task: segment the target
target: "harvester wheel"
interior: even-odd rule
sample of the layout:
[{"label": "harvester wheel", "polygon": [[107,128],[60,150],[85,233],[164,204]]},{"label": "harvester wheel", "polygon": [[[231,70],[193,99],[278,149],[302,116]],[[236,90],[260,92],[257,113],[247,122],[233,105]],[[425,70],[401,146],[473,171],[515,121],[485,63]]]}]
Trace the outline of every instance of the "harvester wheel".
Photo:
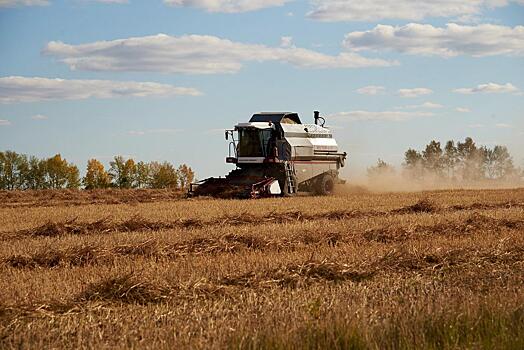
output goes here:
[{"label": "harvester wheel", "polygon": [[333,193],[334,187],[334,180],[332,176],[327,174],[323,176],[322,176],[318,182],[317,183],[316,189],[316,193],[320,195],[329,195]]},{"label": "harvester wheel", "polygon": [[[282,195],[285,197],[292,197],[296,195],[296,193],[290,193],[289,190],[288,185],[288,181],[286,178],[283,182],[282,191]],[[295,180],[295,185],[296,183],[296,178]],[[296,192],[296,189],[295,190]]]}]

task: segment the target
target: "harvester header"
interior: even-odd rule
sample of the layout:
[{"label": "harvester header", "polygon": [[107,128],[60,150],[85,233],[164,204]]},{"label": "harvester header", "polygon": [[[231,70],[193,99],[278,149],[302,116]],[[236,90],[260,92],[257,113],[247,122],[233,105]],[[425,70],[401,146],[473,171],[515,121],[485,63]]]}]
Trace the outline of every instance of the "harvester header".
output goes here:
[{"label": "harvester header", "polygon": [[335,184],[345,182],[338,177],[340,168],[344,166],[347,154],[339,151],[338,145],[330,130],[324,126],[326,120],[315,110],[314,115],[315,124],[303,124],[297,113],[287,112],[266,112],[254,114],[247,123],[239,123],[234,128],[225,131],[225,137],[229,142],[229,154],[225,161],[237,167],[224,178],[209,178],[191,185],[189,195],[194,196],[211,196],[225,198],[254,198],[276,196],[292,196],[300,191],[311,192],[324,195],[332,193]]}]

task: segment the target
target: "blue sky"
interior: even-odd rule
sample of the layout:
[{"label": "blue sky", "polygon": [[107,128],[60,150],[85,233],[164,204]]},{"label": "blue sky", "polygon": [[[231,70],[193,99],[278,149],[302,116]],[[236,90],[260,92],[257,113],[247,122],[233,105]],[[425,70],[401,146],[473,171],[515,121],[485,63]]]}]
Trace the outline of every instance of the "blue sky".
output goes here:
[{"label": "blue sky", "polygon": [[432,139],[443,141],[471,136],[480,144],[509,146],[518,166],[524,164],[524,0],[349,1],[325,0],[252,0],[88,1],[0,0],[0,148],[46,157],[59,153],[83,169],[88,159],[94,157],[106,163],[115,155],[131,156],[138,160],[164,160],[192,165],[199,178],[225,174],[231,167],[223,162],[228,149],[222,130],[249,118],[254,112],[279,110],[298,111],[304,121],[311,121],[313,110],[319,109],[327,118],[342,149],[351,154],[345,177],[358,176],[379,158],[400,166],[405,150],[410,147],[421,148]]}]

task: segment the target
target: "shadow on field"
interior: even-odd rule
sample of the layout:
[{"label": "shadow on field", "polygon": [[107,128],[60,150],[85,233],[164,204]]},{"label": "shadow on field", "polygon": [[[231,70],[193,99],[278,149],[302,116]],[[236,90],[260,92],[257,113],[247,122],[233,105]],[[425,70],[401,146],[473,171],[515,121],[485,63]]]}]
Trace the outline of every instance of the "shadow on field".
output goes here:
[{"label": "shadow on field", "polygon": [[218,237],[199,237],[176,243],[161,244],[157,241],[152,239],[140,243],[120,245],[111,248],[94,245],[84,245],[63,249],[47,247],[31,255],[14,255],[3,260],[5,264],[14,268],[48,268],[78,266],[101,264],[112,264],[117,257],[132,256],[138,256],[157,259],[175,259],[189,255],[209,255],[233,253],[238,253],[246,250],[259,251],[272,251],[293,250],[300,246],[315,245],[323,244],[333,246],[342,241],[339,234],[321,233],[313,234],[307,232],[288,239],[269,239],[253,235],[228,234]]},{"label": "shadow on field", "polygon": [[345,235],[339,232],[302,232],[286,238],[270,238],[249,234],[227,234],[217,237],[198,237],[175,243],[161,243],[153,239],[144,242],[107,247],[92,244],[76,246],[60,249],[48,246],[33,254],[15,255],[3,259],[3,263],[14,268],[49,268],[103,264],[112,264],[118,258],[128,256],[140,256],[146,258],[171,260],[186,256],[226,254],[236,254],[247,250],[256,251],[292,251],[308,245],[322,245],[333,246],[355,242],[360,239],[370,242],[387,243],[403,242],[413,239],[422,239],[432,236],[461,236],[485,232],[492,234],[497,234],[507,230],[515,230],[519,231],[524,229],[524,220],[491,218],[474,212],[468,217],[459,221],[448,221],[431,225],[422,225],[418,224],[405,227],[383,226]]},{"label": "shadow on field", "polygon": [[438,235],[443,236],[460,236],[484,232],[497,233],[504,229],[513,230],[520,230],[524,229],[524,220],[512,219],[502,219],[494,218],[476,213],[472,213],[467,219],[457,222],[450,221],[433,225],[421,225],[417,224],[408,228],[400,227],[388,227],[370,228],[363,233],[363,237],[367,240],[383,243],[401,242],[416,238],[421,238]]},{"label": "shadow on field", "polygon": [[430,214],[446,213],[455,211],[478,210],[488,210],[510,208],[524,208],[524,203],[508,202],[488,204],[476,203],[468,205],[458,205],[442,208],[427,199],[423,199],[413,204],[388,211],[337,210],[321,213],[308,214],[297,211],[280,213],[272,212],[264,216],[257,216],[250,213],[244,213],[236,215],[228,215],[209,220],[191,219],[180,219],[173,221],[152,221],[137,215],[125,221],[116,222],[107,217],[91,222],[78,222],[76,218],[62,222],[54,222],[50,221],[40,226],[3,235],[3,239],[30,237],[52,237],[68,235],[104,234],[118,232],[132,232],[155,231],[174,229],[191,229],[212,226],[222,226],[226,225],[235,226],[249,225],[280,224],[308,221],[325,220],[343,220],[363,218],[381,217],[391,215]]}]

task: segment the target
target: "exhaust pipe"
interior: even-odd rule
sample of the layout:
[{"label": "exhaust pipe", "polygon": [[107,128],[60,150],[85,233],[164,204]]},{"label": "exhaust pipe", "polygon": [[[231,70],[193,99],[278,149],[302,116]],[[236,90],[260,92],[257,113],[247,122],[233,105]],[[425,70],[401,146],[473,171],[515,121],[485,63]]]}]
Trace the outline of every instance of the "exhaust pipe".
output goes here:
[{"label": "exhaust pipe", "polygon": [[[315,125],[321,125],[319,126],[324,127],[325,122],[326,122],[324,118],[320,116],[320,112],[318,111],[314,111],[314,121]],[[321,119],[321,124],[320,124],[319,120],[320,121]]]}]

